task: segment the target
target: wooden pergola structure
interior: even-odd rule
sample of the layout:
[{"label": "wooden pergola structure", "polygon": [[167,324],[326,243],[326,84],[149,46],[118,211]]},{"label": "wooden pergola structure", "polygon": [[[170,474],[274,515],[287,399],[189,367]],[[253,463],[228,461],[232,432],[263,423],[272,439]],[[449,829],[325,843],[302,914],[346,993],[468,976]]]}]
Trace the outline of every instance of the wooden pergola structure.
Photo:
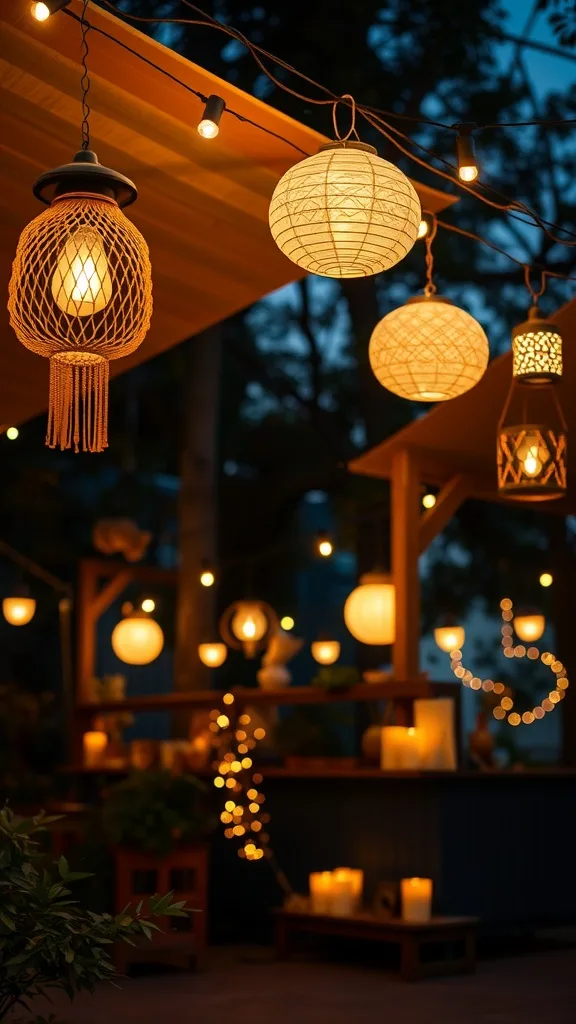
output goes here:
[{"label": "wooden pergola structure", "polygon": [[[128,212],[149,243],[153,270],[154,312],[151,329],[141,348],[130,357],[111,363],[111,374],[118,374],[219,322],[303,274],[278,251],[268,228],[268,203],[278,179],[296,161],[316,151],[327,139],[318,133],[238,89],[95,6],[89,4],[91,143],[102,163],[126,173],[139,187],[139,200]],[[32,196],[31,185],[40,172],[69,161],[80,145],[80,25],[63,11],[41,24],[32,19],[27,0],[3,0],[0,9],[0,213],[3,229],[0,241],[0,278],[7,284],[20,230],[43,209]],[[39,414],[47,405],[48,362],[31,354],[14,339],[5,309],[0,315],[0,426],[0,430]],[[206,141],[196,133],[204,104],[189,90],[221,96],[240,117],[225,114],[218,139]],[[425,210],[439,211],[454,203],[455,197],[415,183]],[[69,11],[80,16],[82,0],[72,0]]]},{"label": "wooden pergola structure", "polygon": [[[413,420],[409,425],[351,462],[349,468],[355,473],[391,481],[391,543],[392,573],[396,589],[396,639],[394,647],[394,668],[397,681],[419,678],[420,605],[418,567],[418,558],[448,523],[462,503],[468,498],[504,502],[497,490],[496,459],[496,439],[498,422],[507,397],[512,377],[512,354],[508,352],[491,362],[483,378],[472,390],[453,400],[438,404],[427,414]],[[576,303],[575,299],[553,315],[563,335],[564,371],[558,392],[568,426],[568,438],[576,436],[576,406],[572,398],[576,390]],[[576,460],[568,458],[568,489],[566,498],[530,506],[561,517],[576,512]],[[439,487],[435,506],[423,512],[421,502],[423,484]],[[508,500],[507,504],[518,506],[520,502]]]}]

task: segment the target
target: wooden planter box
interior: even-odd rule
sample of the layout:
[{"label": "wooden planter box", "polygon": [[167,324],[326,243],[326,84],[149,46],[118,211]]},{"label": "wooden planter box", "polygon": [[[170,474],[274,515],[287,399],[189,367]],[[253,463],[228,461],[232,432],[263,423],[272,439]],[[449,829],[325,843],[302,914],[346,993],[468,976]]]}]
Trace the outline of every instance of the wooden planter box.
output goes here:
[{"label": "wooden planter box", "polygon": [[164,917],[155,920],[163,931],[153,933],[151,941],[143,937],[133,946],[119,942],[115,948],[115,963],[119,973],[126,974],[131,964],[142,961],[169,963],[187,968],[195,968],[206,947],[207,917],[208,845],[199,843],[179,847],[167,856],[161,856],[125,847],[114,848],[115,866],[115,905],[117,914],[131,904],[132,910],[142,900],[146,909],[148,897],[173,891],[175,901],[184,900],[195,912],[183,918]]}]

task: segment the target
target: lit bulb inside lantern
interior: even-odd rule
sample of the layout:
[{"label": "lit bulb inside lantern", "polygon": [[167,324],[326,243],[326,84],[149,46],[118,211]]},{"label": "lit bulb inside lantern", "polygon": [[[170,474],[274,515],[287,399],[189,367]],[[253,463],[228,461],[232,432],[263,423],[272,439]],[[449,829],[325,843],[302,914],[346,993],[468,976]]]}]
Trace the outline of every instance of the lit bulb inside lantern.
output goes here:
[{"label": "lit bulb inside lantern", "polygon": [[200,576],[200,582],[202,586],[206,587],[210,587],[214,585],[215,579],[214,573],[210,570],[204,570]]},{"label": "lit bulb inside lantern", "polygon": [[46,21],[50,16],[51,12],[46,3],[40,2],[36,2],[31,5],[31,12],[33,17],[40,22]]},{"label": "lit bulb inside lantern", "polygon": [[241,629],[242,635],[247,639],[254,639],[256,632],[256,625],[253,618],[250,616],[248,616],[243,623]]},{"label": "lit bulb inside lantern", "polygon": [[[208,642],[202,643],[198,646],[198,651],[200,659],[205,666],[213,668],[218,667],[223,664],[227,657],[227,648],[225,644],[220,642]],[[225,703],[230,703],[230,701],[225,701]]]},{"label": "lit bulb inside lantern", "polygon": [[479,171],[477,166],[473,165],[467,165],[459,167],[458,172],[460,179],[465,182],[471,182],[475,180],[478,176]]},{"label": "lit bulb inside lantern", "polygon": [[529,453],[526,456],[523,461],[523,469],[525,474],[530,477],[538,476],[542,469],[542,464],[537,457],[537,453],[534,449],[530,449]]},{"label": "lit bulb inside lantern", "polygon": [[52,297],[61,310],[68,315],[81,317],[92,315],[102,310],[112,298],[112,284],[102,236],[92,228],[81,228],[68,240],[59,257],[56,269],[52,278]]}]

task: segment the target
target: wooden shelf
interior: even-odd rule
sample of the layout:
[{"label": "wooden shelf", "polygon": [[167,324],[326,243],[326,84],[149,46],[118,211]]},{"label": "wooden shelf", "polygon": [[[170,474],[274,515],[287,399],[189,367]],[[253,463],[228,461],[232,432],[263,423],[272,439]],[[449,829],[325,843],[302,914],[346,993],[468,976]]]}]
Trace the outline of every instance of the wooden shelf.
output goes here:
[{"label": "wooden shelf", "polygon": [[[359,684],[345,690],[327,690],[313,686],[293,687],[271,691],[245,687],[230,690],[239,705],[266,705],[325,704],[337,701],[366,701],[401,697],[410,699],[429,696],[432,687],[426,679],[410,682],[391,680],[380,684]],[[132,711],[146,712],[208,708],[218,707],[225,691],[201,690],[196,691],[134,696],[123,699],[81,704],[76,707],[76,713],[85,718],[105,712]]]}]

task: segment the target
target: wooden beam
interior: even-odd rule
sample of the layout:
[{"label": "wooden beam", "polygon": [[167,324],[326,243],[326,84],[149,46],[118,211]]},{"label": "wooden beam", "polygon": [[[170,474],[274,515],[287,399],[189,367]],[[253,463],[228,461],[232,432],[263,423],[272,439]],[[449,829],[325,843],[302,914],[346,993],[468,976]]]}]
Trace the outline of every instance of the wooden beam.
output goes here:
[{"label": "wooden beam", "polygon": [[437,496],[436,504],[420,517],[418,536],[418,548],[419,554],[423,553],[437,534],[441,532],[451,519],[459,507],[470,494],[471,484],[469,477],[461,475],[456,475],[445,484]]},{"label": "wooden beam", "polygon": [[101,616],[131,582],[134,578],[133,570],[123,569],[113,576],[109,581],[92,599],[89,610],[92,623],[94,627]]},{"label": "wooden beam", "polygon": [[420,610],[418,565],[419,547],[420,492],[418,462],[413,452],[402,450],[394,455],[391,476],[392,489],[391,508],[391,544],[393,577],[396,589],[396,636],[393,654],[394,674],[397,679],[417,679],[419,671]]}]

